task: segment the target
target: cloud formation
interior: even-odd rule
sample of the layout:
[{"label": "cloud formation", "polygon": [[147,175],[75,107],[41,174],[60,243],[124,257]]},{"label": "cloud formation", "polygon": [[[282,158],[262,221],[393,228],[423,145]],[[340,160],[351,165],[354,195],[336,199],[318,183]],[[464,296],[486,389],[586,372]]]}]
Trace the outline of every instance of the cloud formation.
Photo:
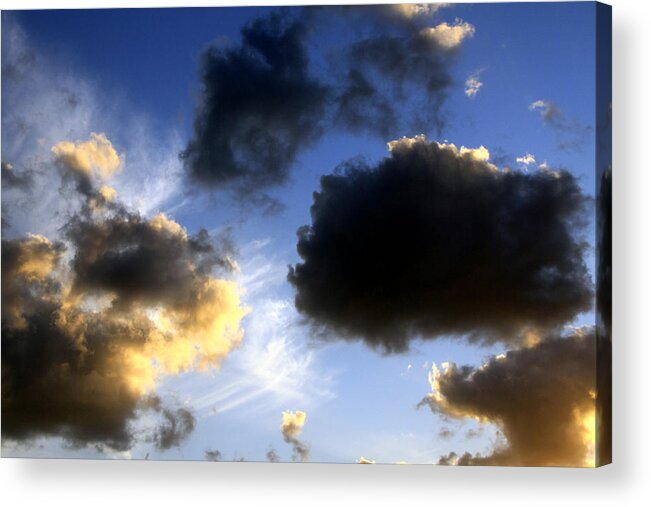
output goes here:
[{"label": "cloud formation", "polygon": [[465,87],[464,92],[467,97],[472,98],[476,96],[483,84],[479,79],[478,72],[468,77],[465,82]]},{"label": "cloud formation", "polygon": [[[307,7],[296,15],[277,12],[256,19],[241,30],[241,42],[236,45],[214,45],[203,53],[201,61],[201,96],[195,112],[193,136],[181,154],[186,171],[194,183],[210,189],[232,191],[250,205],[263,207],[271,202],[267,189],[287,183],[298,155],[317,141],[329,126],[386,137],[396,135],[405,124],[422,128],[443,124],[440,112],[446,90],[452,81],[449,68],[463,41],[474,35],[474,25],[460,20],[427,25],[441,4],[403,4],[405,5]],[[313,76],[307,48],[309,35],[344,25],[351,21],[363,29],[354,31],[348,30],[330,70],[325,75]],[[325,54],[316,58],[329,59]]]},{"label": "cloud formation", "polygon": [[156,432],[155,439],[155,443],[158,449],[165,450],[179,446],[193,431],[196,425],[196,420],[193,414],[186,408],[181,407],[174,410],[167,408],[162,408],[161,412],[164,420],[159,426]]},{"label": "cloud formation", "polygon": [[277,452],[274,448],[269,448],[271,449],[268,449],[265,455],[267,460],[272,463],[276,463],[280,461],[280,458]]},{"label": "cloud formation", "polygon": [[536,100],[529,105],[529,110],[538,112],[544,123],[557,131],[562,138],[559,142],[559,149],[564,150],[576,149],[581,149],[588,139],[592,131],[592,126],[581,124],[578,120],[568,117],[560,108],[557,104],[551,101],[543,100]]},{"label": "cloud formation", "polygon": [[292,459],[295,461],[306,462],[309,458],[309,447],[297,437],[299,437],[306,420],[306,413],[302,411],[298,411],[294,412],[290,411],[285,411],[282,415],[281,431],[285,442],[292,445],[293,451]]},{"label": "cloud formation", "polygon": [[205,451],[204,456],[206,461],[220,461],[222,457],[222,453],[219,450],[215,449],[209,449]]},{"label": "cloud formation", "polygon": [[341,79],[344,84],[339,90],[337,96],[338,107],[335,113],[335,123],[354,131],[367,132],[385,137],[398,134],[403,128],[430,128],[443,125],[440,110],[448,87],[452,82],[449,67],[462,42],[474,34],[474,25],[458,20],[453,25],[444,22],[437,25],[423,27],[415,22],[399,25],[389,23],[389,27],[354,41],[342,51],[344,59],[339,54]]},{"label": "cloud formation", "polygon": [[432,392],[422,401],[435,413],[458,419],[471,418],[483,423],[492,423],[498,426],[506,440],[506,445],[496,447],[490,455],[484,456],[452,453],[441,458],[439,464],[529,466],[593,466],[595,446],[595,366],[596,356],[594,330],[580,330],[569,336],[548,336],[532,347],[515,350],[494,357],[478,368],[445,363],[441,371],[434,364],[430,377]]},{"label": "cloud formation", "polygon": [[[102,153],[109,155],[107,140],[123,163],[111,176],[111,184],[119,193],[121,201],[144,215],[156,210],[179,190],[181,164],[179,160],[180,138],[172,124],[163,129],[153,127],[147,115],[125,99],[95,89],[96,76],[74,73],[50,54],[33,50],[29,33],[23,30],[16,17],[9,14],[3,17],[2,48],[3,103],[11,106],[2,109],[2,161],[12,166],[13,176],[22,177],[30,176],[30,189],[12,186],[4,173],[2,199],[4,234],[9,237],[20,237],[31,231],[54,239],[67,218],[78,211],[79,199],[72,193],[80,174],[61,166],[52,150],[53,146],[69,146],[59,153],[70,162],[75,160],[74,152],[78,145],[87,145],[86,154],[77,160],[83,166],[99,156],[103,169],[115,167]],[[71,185],[64,185],[64,200],[59,192],[62,173]],[[98,169],[91,169],[93,184],[101,185],[96,176]],[[7,211],[12,215],[7,225]],[[54,171],[53,162],[61,168]]]},{"label": "cloud formation", "polygon": [[113,200],[116,195],[116,191],[108,186],[101,186],[99,191],[94,190],[97,184],[108,182],[122,168],[124,161],[124,155],[119,155],[105,134],[91,133],[90,140],[80,142],[61,141],[51,148],[55,163],[63,172],[64,180],[72,178],[79,193],[87,197],[96,196],[102,203]]},{"label": "cloud formation", "polygon": [[301,21],[275,12],[267,18],[259,18],[241,30],[241,45],[233,47],[211,47],[202,55],[201,66],[202,96],[196,112],[193,137],[181,155],[188,173],[195,182],[210,188],[232,190],[245,195],[287,182],[289,170],[299,152],[317,139],[321,133],[321,123],[326,104],[327,88],[309,75],[305,40],[308,30]]},{"label": "cloud formation", "polygon": [[313,224],[299,228],[297,250],[303,261],[289,268],[288,280],[296,289],[295,306],[324,338],[362,339],[368,345],[392,352],[404,351],[413,337],[431,338],[453,334],[486,341],[520,341],[532,330],[548,330],[561,326],[579,312],[590,309],[592,302],[591,281],[583,257],[584,245],[575,229],[583,224],[589,201],[572,175],[564,171],[539,170],[531,174],[499,169],[489,162],[486,148],[471,149],[428,141],[422,136],[389,142],[390,156],[374,167],[351,163],[338,173],[321,177],[321,190],[315,193],[311,212]]},{"label": "cloud formation", "polygon": [[98,189],[77,188],[86,198],[86,205],[66,223],[63,242],[53,242],[40,235],[2,241],[2,438],[23,442],[39,436],[60,436],[75,447],[96,444],[115,450],[129,450],[137,437],[134,423],[144,411],[153,412],[162,421],[148,437],[162,450],[178,445],[194,430],[195,418],[187,408],[167,408],[152,394],[161,376],[217,367],[223,358],[243,339],[240,322],[247,310],[240,305],[239,290],[235,282],[212,275],[215,266],[228,266],[228,258],[212,244],[205,230],[191,236],[177,223],[161,214],[149,219],[128,211],[117,201],[100,208],[87,205],[96,201]]},{"label": "cloud formation", "polygon": [[27,191],[31,189],[33,182],[32,171],[23,171],[19,174],[16,173],[12,164],[5,162],[1,162],[1,183],[4,190],[15,188]]},{"label": "cloud formation", "polygon": [[534,155],[531,154],[527,152],[525,155],[516,158],[516,162],[525,166],[528,166],[536,163],[536,159],[535,159]]},{"label": "cloud formation", "polygon": [[379,6],[373,6],[376,8],[385,8],[398,15],[408,19],[412,19],[421,16],[431,16],[439,10],[448,4],[443,3],[401,3],[397,4],[392,4]]}]

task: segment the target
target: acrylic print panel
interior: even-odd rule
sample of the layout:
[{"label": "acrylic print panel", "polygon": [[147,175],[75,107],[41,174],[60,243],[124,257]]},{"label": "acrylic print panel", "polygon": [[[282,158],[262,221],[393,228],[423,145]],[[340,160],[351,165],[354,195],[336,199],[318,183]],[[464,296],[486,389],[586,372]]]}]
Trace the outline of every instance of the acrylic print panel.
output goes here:
[{"label": "acrylic print panel", "polygon": [[2,457],[11,457],[592,467],[610,462],[611,281],[610,6],[588,3],[410,4],[364,6],[8,11],[2,13]]}]

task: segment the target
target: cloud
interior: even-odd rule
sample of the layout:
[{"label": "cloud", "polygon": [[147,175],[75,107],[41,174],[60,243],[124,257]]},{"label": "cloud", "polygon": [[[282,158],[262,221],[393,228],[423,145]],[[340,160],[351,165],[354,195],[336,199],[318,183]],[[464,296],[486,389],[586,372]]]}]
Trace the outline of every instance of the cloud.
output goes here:
[{"label": "cloud", "polygon": [[30,191],[33,183],[33,175],[32,171],[23,171],[19,174],[16,173],[12,164],[2,161],[1,166],[2,189],[4,190],[16,188],[26,191]]},{"label": "cloud", "polygon": [[155,431],[153,439],[158,450],[167,450],[173,447],[177,447],[193,432],[196,425],[196,420],[192,412],[184,407],[173,409],[161,406],[159,401],[156,397],[152,407],[157,412],[161,413],[163,419]]},{"label": "cloud", "polygon": [[34,184],[34,171],[29,169],[20,171],[18,174],[11,163],[1,162],[1,183],[3,199],[1,203],[2,225],[3,232],[11,227],[10,220],[9,220],[14,208],[19,207],[25,207],[29,205],[31,200],[31,195]]},{"label": "cloud", "polygon": [[82,142],[76,142],[62,141],[54,145],[51,150],[57,164],[76,175],[84,182],[82,186],[90,188],[94,180],[109,181],[123,165],[124,156],[119,155],[105,134],[91,133],[90,140]]},{"label": "cloud", "polygon": [[[23,188],[10,188],[5,173],[3,177],[2,207],[4,219],[8,210],[11,214],[10,225],[5,224],[4,236],[20,237],[30,232],[54,238],[69,216],[79,211],[80,199],[60,186],[62,173],[75,184],[81,175],[67,169],[54,170],[53,165],[61,165],[52,151],[53,146],[69,146],[59,153],[70,161],[75,161],[74,151],[80,145],[86,145],[86,156],[79,157],[77,167],[90,163],[93,186],[99,185],[98,168],[93,168],[92,160],[99,157],[101,167],[111,172],[116,162],[109,149],[110,145],[123,163],[112,175],[110,186],[117,191],[122,202],[144,215],[159,211],[162,205],[176,196],[179,191],[181,163],[178,156],[181,147],[179,134],[172,128],[153,128],[150,119],[131,103],[104,92],[92,76],[70,72],[70,65],[62,65],[59,59],[46,52],[35,51],[29,36],[11,12],[3,15],[2,50],[3,102],[12,106],[3,108],[2,121],[2,160],[12,165],[15,176],[30,176],[30,194]],[[123,152],[129,153],[128,159],[122,156]],[[65,193],[64,200],[57,188]]]},{"label": "cloud", "polygon": [[277,452],[274,448],[271,448],[266,452],[266,456],[265,454],[267,460],[272,463],[276,463],[280,461],[280,458]]},{"label": "cloud", "polygon": [[516,158],[516,162],[523,165],[528,166],[536,163],[536,159],[535,159],[534,155],[530,154],[531,153],[526,153],[525,155]]},{"label": "cloud", "polygon": [[[445,91],[452,81],[448,69],[462,42],[474,34],[474,25],[461,21],[423,26],[442,5],[407,4],[379,6],[333,6],[305,8],[296,16],[275,13],[256,19],[241,30],[241,43],[234,45],[213,45],[203,53],[201,63],[202,94],[195,115],[193,137],[180,153],[187,173],[198,186],[229,191],[251,206],[262,207],[272,198],[266,193],[267,189],[285,184],[298,155],[316,142],[327,128],[333,126],[357,132],[368,132],[385,137],[397,134],[403,122],[421,127],[442,124],[440,111]],[[318,78],[310,74],[310,61],[307,49],[308,37],[351,22],[360,26],[336,53],[330,74]],[[328,54],[318,54],[316,59],[328,60]]]},{"label": "cloud", "polygon": [[293,449],[293,460],[295,461],[306,462],[309,458],[309,447],[297,437],[299,437],[306,420],[306,413],[302,411],[290,412],[292,411],[285,411],[282,415],[281,431],[285,442],[292,445]]},{"label": "cloud", "polygon": [[284,258],[275,256],[276,246],[268,237],[242,245],[238,259],[242,268],[236,273],[235,282],[243,289],[242,301],[251,311],[243,321],[246,338],[236,352],[229,357],[229,367],[220,373],[221,382],[217,384],[206,383],[199,375],[191,388],[196,396],[193,400],[193,407],[219,414],[236,409],[248,411],[254,419],[261,420],[270,417],[289,405],[299,405],[308,408],[334,397],[333,386],[334,371],[323,367],[318,348],[307,340],[305,327],[300,325],[301,318],[295,308],[292,299],[287,297],[286,284],[287,267]]},{"label": "cloud", "polygon": [[479,79],[479,75],[477,73],[468,77],[465,82],[465,87],[464,92],[467,97],[472,98],[476,96],[483,84]]},{"label": "cloud", "polygon": [[220,461],[222,457],[222,453],[219,450],[215,449],[209,449],[205,451],[204,456],[206,461]]},{"label": "cloud", "polygon": [[440,464],[527,466],[594,466],[595,408],[595,333],[591,330],[581,330],[570,336],[548,336],[532,347],[514,350],[492,358],[480,367],[459,366],[445,363],[441,371],[434,365],[430,377],[432,392],[423,400],[436,414],[459,419],[471,418],[483,423],[492,423],[498,426],[506,440],[506,445],[497,445],[491,454],[485,456],[465,454],[458,456],[455,452],[441,458]]},{"label": "cloud", "polygon": [[[398,4],[393,4],[382,6],[388,8],[394,13],[405,18],[410,19],[422,16],[431,16],[447,5],[444,3],[400,3]],[[377,8],[381,6],[373,6]]]},{"label": "cloud", "polygon": [[529,110],[538,112],[546,125],[551,127],[564,137],[559,141],[559,149],[564,150],[573,149],[577,150],[582,148],[587,141],[592,131],[592,127],[588,125],[583,125],[576,119],[567,117],[555,102],[543,100],[536,100],[529,105]]},{"label": "cloud", "polygon": [[57,290],[57,285],[55,281],[50,275],[61,260],[64,249],[62,243],[53,243],[43,236],[37,235],[29,235],[28,237],[16,240],[2,240],[2,319],[11,327],[24,330],[28,324],[22,309],[32,301],[34,291],[41,291],[47,294]]},{"label": "cloud", "polygon": [[597,247],[598,251],[597,274],[597,308],[598,317],[606,328],[606,333],[610,339],[612,320],[612,169],[610,167],[602,173],[599,183],[599,189],[597,197],[597,214],[598,226]]},{"label": "cloud", "polygon": [[327,88],[309,75],[307,52],[304,45],[308,29],[298,20],[276,13],[264,18],[259,18],[241,30],[242,43],[235,47],[211,47],[202,55],[201,74],[203,93],[196,112],[193,136],[182,154],[185,166],[192,180],[201,185],[216,189],[233,190],[247,196],[260,190],[285,183],[289,176],[289,171],[298,153],[310,145],[320,136],[322,129],[321,122],[326,103]]},{"label": "cloud", "polygon": [[597,198],[597,268],[596,272],[597,282],[596,298],[597,322],[597,394],[597,418],[599,422],[598,433],[597,463],[602,464],[610,462],[612,454],[611,448],[612,444],[612,169],[610,165],[602,174],[599,183]]},{"label": "cloud", "polygon": [[487,149],[457,149],[455,145],[430,142],[421,136],[389,142],[390,156],[373,167],[351,163],[336,174],[323,176],[311,210],[313,224],[299,228],[297,250],[303,261],[289,268],[288,280],[296,289],[295,305],[319,335],[326,339],[364,340],[368,345],[392,352],[404,351],[413,337],[432,338],[444,335],[461,335],[485,341],[521,342],[530,332],[558,328],[578,313],[592,308],[592,285],[583,257],[585,246],[576,228],[584,224],[589,201],[570,172],[561,171],[537,171],[531,174],[499,169],[489,162]]},{"label": "cloud", "polygon": [[445,22],[439,24],[434,27],[429,27],[424,29],[420,32],[422,37],[432,41],[441,48],[447,51],[457,49],[465,39],[474,35],[475,27],[469,23],[458,20],[453,24],[449,24]]},{"label": "cloud", "polygon": [[473,457],[469,452],[463,453],[460,457],[456,452],[452,451],[446,455],[440,457],[437,463],[439,465],[454,465],[458,466],[471,465]]},{"label": "cloud", "polygon": [[449,428],[445,427],[442,427],[438,434],[438,437],[442,439],[448,439],[452,438],[455,434],[454,431]]},{"label": "cloud", "polygon": [[117,202],[107,209],[81,212],[71,218],[64,230],[65,242],[54,243],[39,235],[2,241],[2,358],[3,386],[2,399],[3,439],[25,441],[41,436],[59,436],[76,447],[99,444],[114,450],[128,450],[139,436],[134,423],[145,411],[154,411],[163,421],[149,438],[162,450],[178,445],[195,427],[194,417],[186,408],[172,409],[152,401],[152,393],[161,377],[187,371],[215,368],[242,340],[240,322],[247,310],[240,305],[239,290],[235,282],[213,276],[212,269],[221,259],[204,230],[190,237],[179,224],[160,214],[148,220],[135,213],[128,212]]},{"label": "cloud", "polygon": [[458,20],[455,24],[441,23],[432,27],[421,27],[412,23],[402,26],[391,25],[352,42],[338,54],[340,81],[345,84],[337,90],[335,124],[355,131],[368,132],[385,137],[395,135],[403,128],[430,128],[443,125],[440,110],[448,87],[453,82],[448,69],[462,42],[474,33],[474,26]]}]

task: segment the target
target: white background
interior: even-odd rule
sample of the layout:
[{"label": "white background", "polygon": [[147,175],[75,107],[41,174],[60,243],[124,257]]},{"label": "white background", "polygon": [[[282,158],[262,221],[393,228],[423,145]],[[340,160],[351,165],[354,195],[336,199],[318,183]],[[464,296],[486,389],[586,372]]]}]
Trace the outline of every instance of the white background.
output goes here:
[{"label": "white background", "polygon": [[[411,466],[382,466],[177,462],[136,462],[0,459],[0,500],[6,505],[99,505],[130,504],[194,506],[198,504],[277,505],[335,505],[339,504],[384,505],[425,504],[435,506],[448,504],[517,506],[582,505],[651,506],[651,409],[651,333],[647,330],[651,304],[649,293],[651,261],[649,234],[651,230],[651,132],[649,111],[651,43],[650,2],[639,0],[610,0],[614,8],[614,97],[613,101],[614,163],[614,464],[600,469],[548,469]],[[181,0],[89,1],[0,1],[0,8],[179,6]],[[194,1],[190,5],[244,5],[240,2]],[[290,2],[257,0],[254,4],[285,4]]]}]

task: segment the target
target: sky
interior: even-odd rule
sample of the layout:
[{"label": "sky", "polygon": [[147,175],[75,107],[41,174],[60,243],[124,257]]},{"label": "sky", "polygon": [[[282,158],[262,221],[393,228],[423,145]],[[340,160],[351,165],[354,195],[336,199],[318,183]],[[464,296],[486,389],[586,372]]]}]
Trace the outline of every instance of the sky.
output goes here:
[{"label": "sky", "polygon": [[303,8],[222,8],[7,11],[2,12],[2,198],[3,456],[154,459],[590,466],[594,464],[595,137],[596,9],[592,2]]}]

